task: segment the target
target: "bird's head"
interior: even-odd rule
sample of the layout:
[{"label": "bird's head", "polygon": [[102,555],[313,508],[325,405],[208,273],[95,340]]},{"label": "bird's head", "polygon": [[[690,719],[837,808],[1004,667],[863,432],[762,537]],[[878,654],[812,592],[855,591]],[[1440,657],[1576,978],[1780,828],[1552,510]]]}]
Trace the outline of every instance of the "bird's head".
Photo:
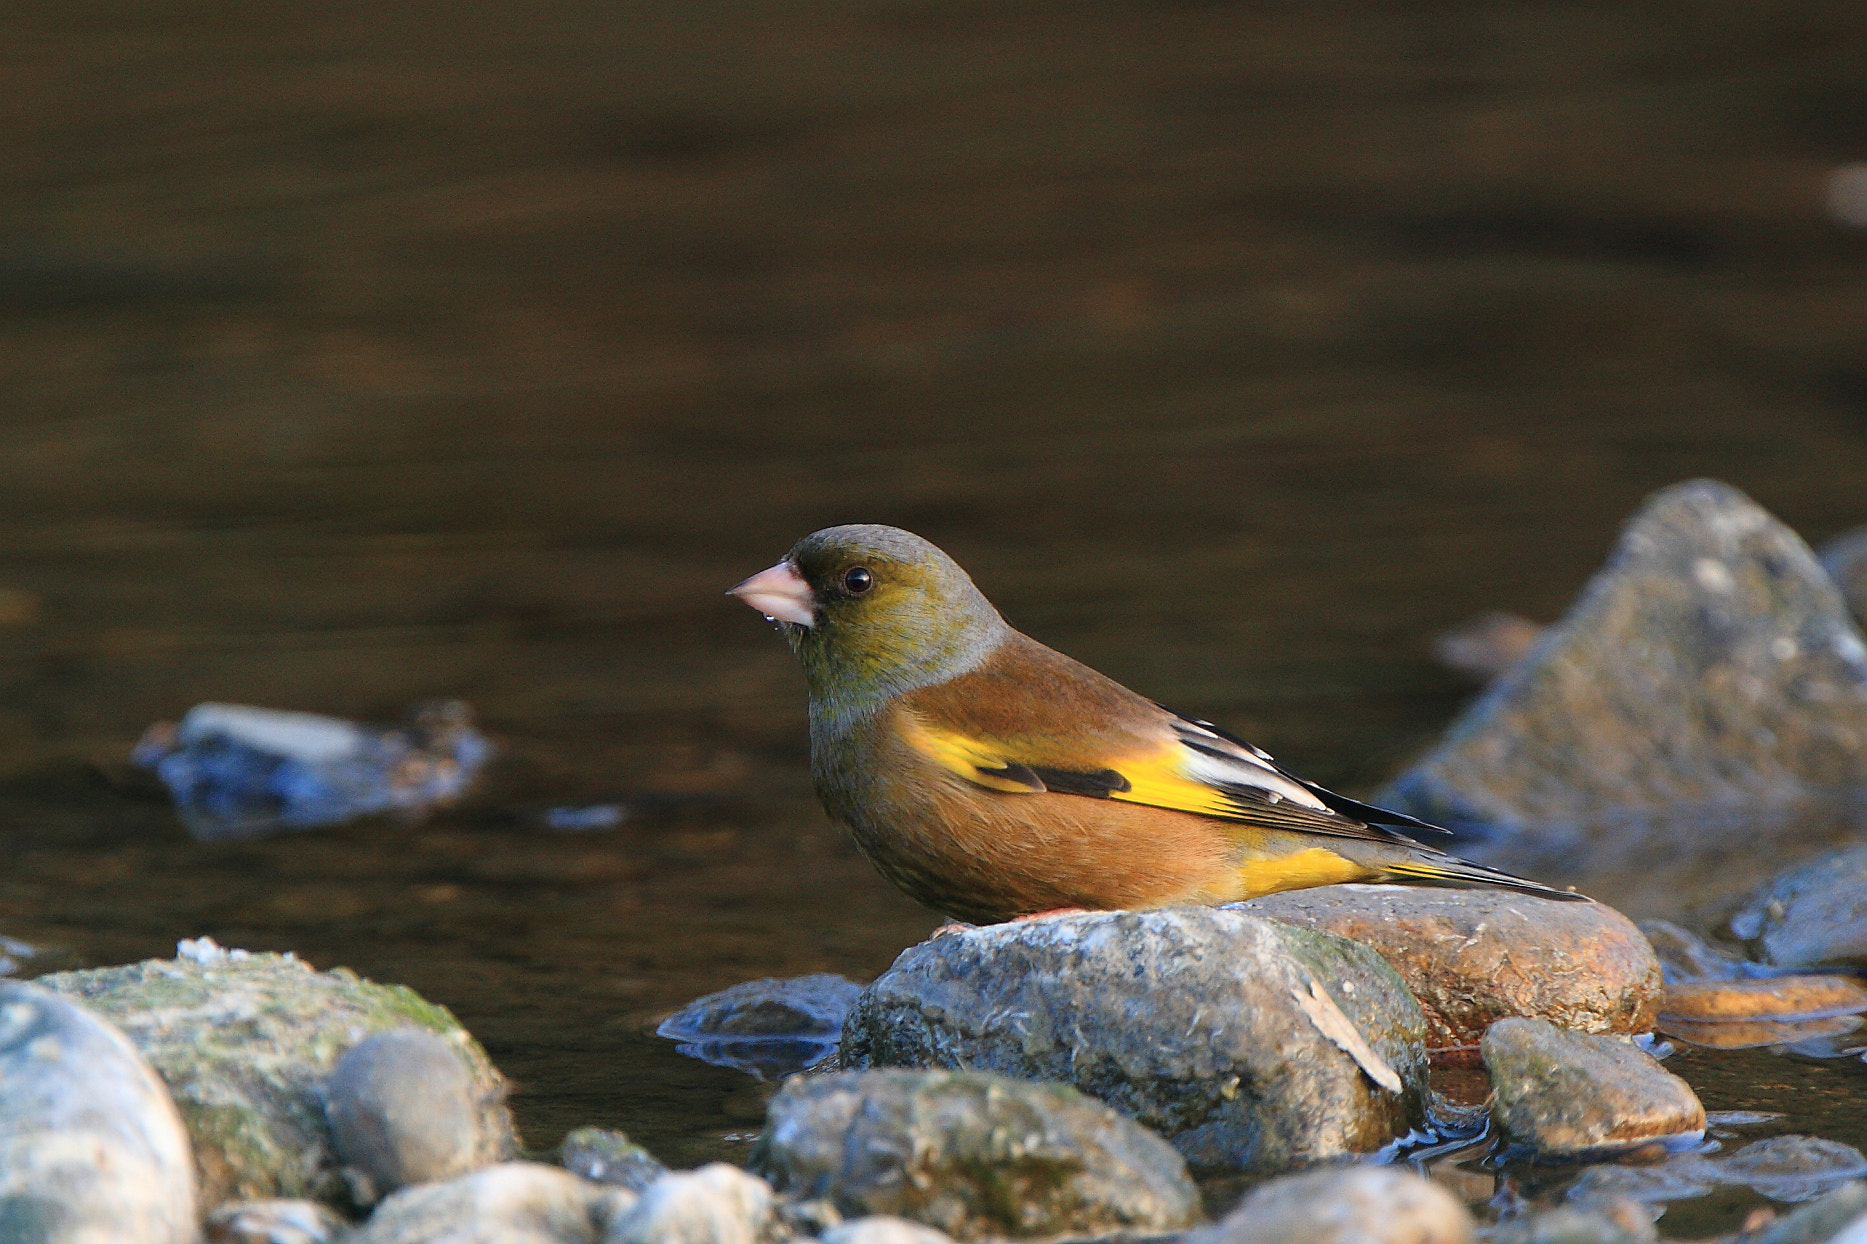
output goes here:
[{"label": "bird's head", "polygon": [[1010,630],[963,569],[935,545],[902,529],[879,525],[848,525],[823,529],[801,539],[778,564],[736,585],[730,593],[777,622],[803,665],[814,703],[829,710],[856,710],[894,695],[949,678],[972,668],[1001,643]]}]

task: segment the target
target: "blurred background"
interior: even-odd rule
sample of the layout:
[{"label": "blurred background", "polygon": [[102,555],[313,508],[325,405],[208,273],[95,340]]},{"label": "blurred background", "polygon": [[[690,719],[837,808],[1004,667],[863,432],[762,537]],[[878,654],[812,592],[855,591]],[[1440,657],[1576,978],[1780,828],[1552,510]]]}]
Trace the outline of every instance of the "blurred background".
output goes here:
[{"label": "blurred background", "polygon": [[[824,524],[871,520],[911,527],[953,552],[1015,624],[1155,697],[1246,734],[1315,779],[1365,793],[1439,732],[1470,688],[1431,661],[1430,637],[1484,608],[1555,619],[1646,492],[1696,474],[1728,480],[1815,541],[1867,519],[1867,234],[1846,222],[1867,217],[1866,9],[1834,0],[1743,3],[1043,3],[809,0],[232,3],[227,0],[11,0],[0,35],[0,931],[101,963],[164,953],[198,933],[411,985],[455,1010],[520,1086],[514,1108],[536,1146],[578,1122],[624,1126],[673,1163],[739,1153],[763,1103],[741,1075],[677,1059],[644,1030],[682,1000],[753,976],[829,969],[866,979],[936,922],[869,874],[808,793],[803,686],[781,641],[722,590]],[[501,757],[472,801],[421,826],[388,821],[240,844],[196,844],[123,761],[144,727],[211,699],[385,720],[435,694],[471,702]],[[627,810],[620,829],[572,835],[539,828],[532,809],[603,800]]]}]

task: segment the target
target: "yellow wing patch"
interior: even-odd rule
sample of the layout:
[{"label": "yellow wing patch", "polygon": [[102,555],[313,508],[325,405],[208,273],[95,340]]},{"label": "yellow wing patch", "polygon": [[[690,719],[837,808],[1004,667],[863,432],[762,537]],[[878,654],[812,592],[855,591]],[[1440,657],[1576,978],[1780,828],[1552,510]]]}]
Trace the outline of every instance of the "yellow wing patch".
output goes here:
[{"label": "yellow wing patch", "polygon": [[903,713],[901,735],[913,748],[966,781],[985,788],[1013,794],[1035,794],[1045,792],[1044,784],[1020,764],[964,735],[931,727],[912,713]]},{"label": "yellow wing patch", "polygon": [[1185,750],[1176,743],[1154,756],[1122,759],[1114,768],[1129,782],[1130,790],[1110,792],[1111,799],[1218,817],[1238,818],[1240,805],[1222,790],[1184,775],[1178,766]]}]

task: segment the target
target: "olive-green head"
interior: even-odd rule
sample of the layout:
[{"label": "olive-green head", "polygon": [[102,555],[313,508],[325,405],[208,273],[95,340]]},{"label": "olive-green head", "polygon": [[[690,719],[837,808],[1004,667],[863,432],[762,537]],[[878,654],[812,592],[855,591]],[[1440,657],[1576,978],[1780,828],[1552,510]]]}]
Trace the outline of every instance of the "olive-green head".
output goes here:
[{"label": "olive-green head", "polygon": [[817,531],[799,541],[779,564],[737,585],[730,592],[777,621],[803,665],[814,707],[834,712],[859,710],[898,694],[950,678],[977,665],[1008,636],[1010,629],[960,566],[932,543],[899,528],[867,524],[839,526]]}]

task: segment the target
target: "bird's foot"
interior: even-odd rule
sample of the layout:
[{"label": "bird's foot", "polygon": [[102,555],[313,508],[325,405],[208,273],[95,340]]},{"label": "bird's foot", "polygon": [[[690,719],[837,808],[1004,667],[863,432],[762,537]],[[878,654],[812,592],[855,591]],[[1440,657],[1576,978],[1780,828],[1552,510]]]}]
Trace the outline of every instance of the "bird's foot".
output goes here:
[{"label": "bird's foot", "polygon": [[926,940],[931,941],[939,938],[972,930],[978,926],[962,922],[948,922],[934,929],[928,936]]},{"label": "bird's foot", "polygon": [[1022,922],[1040,919],[1052,916],[1087,913],[1090,909],[1079,907],[1062,907],[1015,917],[1010,922]]}]

